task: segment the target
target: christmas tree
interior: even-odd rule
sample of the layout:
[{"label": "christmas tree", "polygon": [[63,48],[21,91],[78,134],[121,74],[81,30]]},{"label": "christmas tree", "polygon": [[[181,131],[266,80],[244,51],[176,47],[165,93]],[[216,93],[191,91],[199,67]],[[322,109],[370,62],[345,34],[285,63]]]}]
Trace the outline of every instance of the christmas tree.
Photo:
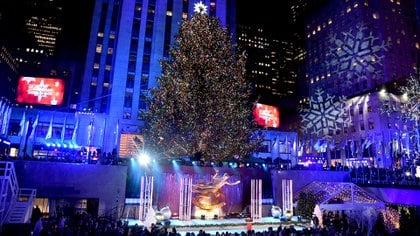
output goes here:
[{"label": "christmas tree", "polygon": [[146,148],[161,157],[170,158],[185,156],[197,156],[207,161],[220,161],[233,158],[240,159],[245,157],[255,149],[256,143],[251,137],[256,128],[252,115],[253,103],[250,99],[251,91],[251,86],[245,77],[245,66],[246,58],[245,54],[237,52],[229,32],[221,26],[218,18],[207,15],[205,5],[196,5],[194,14],[190,20],[185,20],[181,23],[179,31],[175,38],[175,44],[171,46],[169,59],[162,61],[162,75],[157,80],[158,86],[151,91],[148,109],[145,114],[146,124],[144,132],[146,143]]}]

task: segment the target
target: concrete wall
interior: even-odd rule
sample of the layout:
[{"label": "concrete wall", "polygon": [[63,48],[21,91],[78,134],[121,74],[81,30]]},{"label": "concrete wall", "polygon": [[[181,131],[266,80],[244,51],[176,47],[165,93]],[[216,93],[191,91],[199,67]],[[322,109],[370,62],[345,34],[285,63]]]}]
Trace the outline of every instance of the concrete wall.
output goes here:
[{"label": "concrete wall", "polygon": [[123,207],[125,198],[127,166],[101,165],[95,165],[68,163],[36,161],[15,161],[14,163],[19,186],[21,188],[32,188],[37,189],[37,198],[95,198],[99,199],[98,215],[110,214],[111,210],[117,207]]}]

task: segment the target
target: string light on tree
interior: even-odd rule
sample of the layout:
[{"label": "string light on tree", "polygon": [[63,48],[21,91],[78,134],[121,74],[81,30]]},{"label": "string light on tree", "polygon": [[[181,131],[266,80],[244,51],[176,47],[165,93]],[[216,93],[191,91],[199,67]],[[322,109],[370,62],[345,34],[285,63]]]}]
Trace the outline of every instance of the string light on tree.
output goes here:
[{"label": "string light on tree", "polygon": [[196,156],[207,161],[220,161],[235,158],[239,159],[244,158],[254,151],[259,140],[253,142],[252,135],[256,133],[257,127],[252,115],[254,104],[250,99],[251,93],[251,85],[245,76],[246,55],[235,49],[232,43],[232,37],[228,30],[222,27],[218,18],[205,14],[208,8],[200,2],[194,6],[195,13],[190,19],[181,23],[178,33],[175,38],[175,44],[171,46],[168,59],[162,62],[162,75],[157,80],[159,85],[152,90],[147,110],[145,114],[146,122],[144,134],[148,144],[147,148],[164,158]]}]

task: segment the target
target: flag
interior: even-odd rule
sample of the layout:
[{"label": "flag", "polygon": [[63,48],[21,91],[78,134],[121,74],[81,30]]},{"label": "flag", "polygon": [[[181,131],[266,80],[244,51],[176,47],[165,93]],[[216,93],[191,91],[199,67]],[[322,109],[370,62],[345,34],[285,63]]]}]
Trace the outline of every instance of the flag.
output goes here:
[{"label": "flag", "polygon": [[26,111],[24,111],[24,112],[21,119],[20,124],[20,130],[18,136],[24,136],[26,131]]},{"label": "flag", "polygon": [[88,126],[88,146],[91,146],[93,137],[94,129],[94,118],[92,117],[90,122]]},{"label": "flag", "polygon": [[118,119],[114,133],[115,137],[114,144],[114,148],[116,148],[118,144],[119,130],[119,119]]},{"label": "flag", "polygon": [[79,123],[79,115],[78,117],[77,113],[75,113],[75,123],[72,136],[72,143],[77,144],[77,134]]},{"label": "flag", "polygon": [[332,150],[336,148],[334,147],[336,147],[334,138],[333,138],[329,145],[329,149]]},{"label": "flag", "polygon": [[374,142],[371,137],[368,137],[368,140],[366,144],[365,149],[368,149]]},{"label": "flag", "polygon": [[7,134],[7,130],[9,123],[9,121],[11,113],[11,107],[9,106],[7,110],[6,111],[6,112],[3,117],[3,124],[1,128],[2,128],[1,130],[1,134],[7,135],[5,134]]},{"label": "flag", "polygon": [[52,132],[53,126],[52,128],[53,124],[53,116],[51,116],[49,127],[45,138],[46,140],[52,138]]},{"label": "flag", "polygon": [[61,135],[61,142],[63,142],[65,137],[66,127],[67,116],[65,116],[62,128]]},{"label": "flag", "polygon": [[[2,128],[4,124],[4,122],[3,122],[5,115],[6,117],[5,110],[6,109],[7,109],[5,101],[3,104],[3,100],[0,99],[0,127]],[[6,111],[7,113],[7,110]]]},{"label": "flag", "polygon": [[32,128],[31,133],[29,137],[31,139],[33,139],[35,136],[35,131],[39,121],[39,114],[37,114],[36,118],[32,125]]}]

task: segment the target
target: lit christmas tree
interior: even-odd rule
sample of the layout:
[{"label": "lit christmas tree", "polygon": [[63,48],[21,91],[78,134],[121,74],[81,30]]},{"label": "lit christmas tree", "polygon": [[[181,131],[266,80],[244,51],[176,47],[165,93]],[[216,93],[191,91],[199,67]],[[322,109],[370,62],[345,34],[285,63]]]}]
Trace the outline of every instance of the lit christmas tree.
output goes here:
[{"label": "lit christmas tree", "polygon": [[171,47],[169,60],[161,61],[163,72],[158,81],[158,86],[152,90],[148,110],[145,115],[146,125],[144,132],[146,143],[146,148],[152,150],[161,157],[168,158],[187,156],[196,156],[208,161],[220,161],[233,158],[242,159],[255,149],[256,143],[251,137],[256,128],[252,115],[253,104],[250,100],[251,85],[245,78],[245,68],[246,56],[236,51],[230,33],[222,27],[218,19],[207,15],[205,6],[200,2],[195,8],[195,13],[190,20],[183,21],[175,38],[176,44]]}]

